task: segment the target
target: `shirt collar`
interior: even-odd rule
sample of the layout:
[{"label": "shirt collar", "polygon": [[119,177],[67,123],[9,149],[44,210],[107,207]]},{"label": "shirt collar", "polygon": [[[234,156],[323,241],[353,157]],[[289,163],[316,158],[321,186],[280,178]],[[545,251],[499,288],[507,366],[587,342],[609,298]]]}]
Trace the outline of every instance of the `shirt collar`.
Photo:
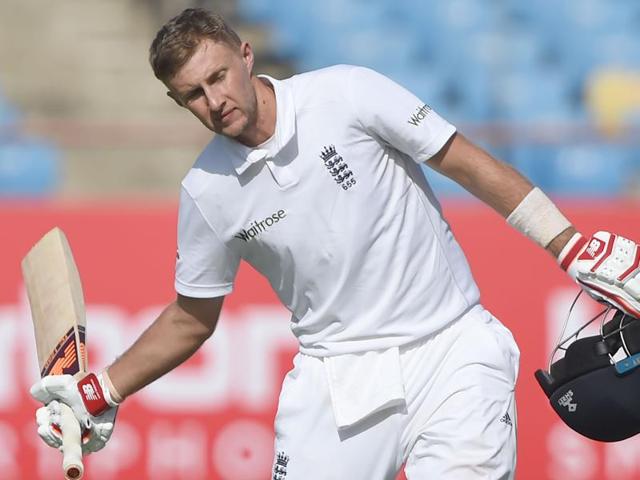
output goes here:
[{"label": "shirt collar", "polygon": [[242,174],[253,164],[261,160],[275,157],[291,140],[294,136],[296,131],[295,124],[295,108],[292,91],[284,82],[276,80],[266,75],[258,75],[259,78],[263,78],[270,82],[274,89],[276,104],[276,121],[274,133],[271,137],[261,144],[255,147],[249,147],[233,140],[229,139],[229,145],[233,151],[232,160],[234,168],[238,175]]}]

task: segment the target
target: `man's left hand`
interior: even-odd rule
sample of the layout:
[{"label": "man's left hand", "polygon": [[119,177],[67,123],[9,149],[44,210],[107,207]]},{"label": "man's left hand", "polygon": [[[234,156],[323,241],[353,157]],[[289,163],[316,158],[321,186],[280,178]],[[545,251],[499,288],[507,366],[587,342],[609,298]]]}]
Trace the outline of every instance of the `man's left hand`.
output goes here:
[{"label": "man's left hand", "polygon": [[635,318],[640,318],[640,248],[638,244],[621,236],[605,231],[598,231],[589,239],[577,233],[564,248],[558,259],[561,266],[590,296],[598,301],[610,304]]},{"label": "man's left hand", "polygon": [[60,429],[60,402],[70,407],[83,430],[82,448],[83,454],[94,452],[103,448],[111,436],[114,426],[118,406],[106,394],[106,388],[100,375],[90,374],[79,382],[72,375],[61,375],[45,376],[32,386],[30,392],[33,397],[45,405],[36,411],[36,419],[38,426],[38,434],[49,446],[60,448],[62,441]]}]

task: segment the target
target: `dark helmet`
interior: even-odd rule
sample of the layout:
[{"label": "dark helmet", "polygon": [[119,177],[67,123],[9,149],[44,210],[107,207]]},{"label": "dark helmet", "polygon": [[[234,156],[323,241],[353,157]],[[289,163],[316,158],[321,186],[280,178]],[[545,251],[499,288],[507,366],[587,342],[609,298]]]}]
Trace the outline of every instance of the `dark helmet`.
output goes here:
[{"label": "dark helmet", "polygon": [[[552,355],[548,371],[536,370],[535,377],[550,401],[551,406],[563,421],[576,432],[594,440],[612,442],[623,440],[640,432],[640,367],[640,324],[639,320],[609,306],[605,311],[589,321],[576,332],[559,343]],[[578,338],[583,329],[598,318],[602,319],[599,335]],[[565,356],[553,362],[555,354],[564,349]]]}]

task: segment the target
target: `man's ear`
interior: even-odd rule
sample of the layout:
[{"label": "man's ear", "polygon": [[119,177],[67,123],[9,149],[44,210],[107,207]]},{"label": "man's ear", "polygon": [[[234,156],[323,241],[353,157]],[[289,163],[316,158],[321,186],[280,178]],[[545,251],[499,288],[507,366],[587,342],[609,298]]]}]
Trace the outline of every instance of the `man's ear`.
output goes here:
[{"label": "man's ear", "polygon": [[172,98],[178,106],[183,107],[184,107],[183,103],[181,101],[173,92],[169,91],[166,92],[166,93],[168,97]]},{"label": "man's ear", "polygon": [[248,42],[243,42],[240,47],[241,56],[247,68],[250,75],[251,75],[253,71],[254,61],[254,55],[253,50],[251,46]]}]

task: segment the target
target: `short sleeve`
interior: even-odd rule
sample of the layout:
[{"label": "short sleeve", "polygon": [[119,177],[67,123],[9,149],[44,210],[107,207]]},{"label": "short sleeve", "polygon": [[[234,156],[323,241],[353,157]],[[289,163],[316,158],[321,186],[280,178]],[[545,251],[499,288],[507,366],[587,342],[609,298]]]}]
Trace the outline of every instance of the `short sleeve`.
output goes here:
[{"label": "short sleeve", "polygon": [[370,69],[362,67],[354,67],[350,72],[348,93],[357,117],[362,125],[369,133],[374,134],[385,142],[411,157],[417,162],[428,160],[440,150],[456,131],[455,127],[441,117],[424,101],[390,79]]},{"label": "short sleeve", "polygon": [[181,295],[198,298],[210,298],[223,296],[231,292],[240,260],[239,255],[233,253],[220,239],[203,215],[196,202],[183,186],[181,193],[178,220],[178,248],[176,264],[175,289]]}]

